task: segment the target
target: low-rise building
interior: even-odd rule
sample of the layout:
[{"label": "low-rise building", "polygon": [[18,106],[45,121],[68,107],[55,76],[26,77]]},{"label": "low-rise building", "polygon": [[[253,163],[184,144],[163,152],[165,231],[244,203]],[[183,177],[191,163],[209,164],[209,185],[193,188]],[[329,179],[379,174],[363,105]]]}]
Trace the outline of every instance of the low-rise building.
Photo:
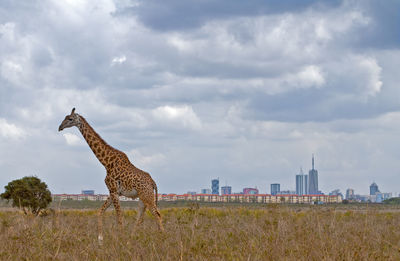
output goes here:
[{"label": "low-rise building", "polygon": [[[286,194],[279,194],[275,195],[265,194],[227,194],[223,195],[209,194],[184,194],[180,195],[174,194],[158,194],[158,201],[188,201],[211,202],[226,202],[249,203],[266,203],[264,204],[277,203],[302,204],[329,203],[342,203],[342,195],[308,195]],[[67,200],[77,200],[106,201],[109,195],[100,194],[96,195],[72,194],[53,194],[52,197],[54,201]],[[133,199],[124,196],[120,196],[120,201],[133,201]]]}]

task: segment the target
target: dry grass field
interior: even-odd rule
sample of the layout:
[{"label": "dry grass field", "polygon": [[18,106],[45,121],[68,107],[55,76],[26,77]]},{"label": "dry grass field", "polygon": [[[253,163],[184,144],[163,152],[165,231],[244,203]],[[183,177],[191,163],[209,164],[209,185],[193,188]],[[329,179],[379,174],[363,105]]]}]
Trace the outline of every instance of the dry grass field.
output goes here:
[{"label": "dry grass field", "polygon": [[357,207],[344,207],[318,206],[296,207],[270,205],[261,207],[207,207],[202,206],[170,207],[161,209],[166,233],[159,233],[155,220],[148,214],[142,227],[133,232],[133,226],[136,216],[136,210],[124,210],[124,223],[122,233],[118,229],[113,211],[108,211],[104,221],[104,243],[99,245],[97,239],[97,210],[83,210],[61,209],[42,217],[27,217],[17,211],[8,210],[4,208],[0,209],[0,260],[177,260],[400,260],[400,210],[391,208]]}]

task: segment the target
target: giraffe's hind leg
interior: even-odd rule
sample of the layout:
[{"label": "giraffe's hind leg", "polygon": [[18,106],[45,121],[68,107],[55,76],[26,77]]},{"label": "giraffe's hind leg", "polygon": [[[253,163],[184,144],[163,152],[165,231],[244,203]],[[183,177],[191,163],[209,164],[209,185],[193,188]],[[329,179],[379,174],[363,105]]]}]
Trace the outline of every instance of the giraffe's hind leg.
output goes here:
[{"label": "giraffe's hind leg", "polygon": [[161,215],[156,206],[155,202],[152,200],[144,202],[146,206],[150,211],[155,218],[156,218],[158,222],[158,226],[161,231],[164,231],[164,228],[163,228]]},{"label": "giraffe's hind leg", "polygon": [[146,208],[146,205],[142,202],[143,201],[139,199],[138,204],[138,214],[135,226],[135,229],[141,224],[143,223],[143,219]]},{"label": "giraffe's hind leg", "polygon": [[162,220],[161,215],[154,203],[154,206],[151,207],[150,210],[154,217],[155,216],[157,218],[159,229],[163,232],[164,232],[164,228],[162,224]]}]

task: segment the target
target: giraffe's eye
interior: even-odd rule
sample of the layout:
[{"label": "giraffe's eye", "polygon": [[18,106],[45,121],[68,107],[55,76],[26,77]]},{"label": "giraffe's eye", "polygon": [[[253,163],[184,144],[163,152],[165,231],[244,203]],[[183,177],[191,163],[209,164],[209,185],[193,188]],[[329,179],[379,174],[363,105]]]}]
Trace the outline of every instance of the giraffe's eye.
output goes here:
[{"label": "giraffe's eye", "polygon": [[74,119],[70,118],[67,120],[71,121]]}]

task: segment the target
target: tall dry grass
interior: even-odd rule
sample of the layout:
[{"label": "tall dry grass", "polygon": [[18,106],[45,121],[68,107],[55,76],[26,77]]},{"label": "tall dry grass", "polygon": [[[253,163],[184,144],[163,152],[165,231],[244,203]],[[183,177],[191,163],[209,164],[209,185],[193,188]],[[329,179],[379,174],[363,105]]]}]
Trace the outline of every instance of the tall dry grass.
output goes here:
[{"label": "tall dry grass", "polygon": [[160,233],[153,218],[147,215],[143,226],[136,231],[132,231],[137,212],[130,210],[124,210],[124,223],[122,233],[118,229],[113,212],[107,211],[104,222],[104,243],[99,245],[97,239],[97,210],[60,210],[43,217],[27,217],[15,211],[0,211],[0,260],[217,260],[400,260],[400,212],[389,210],[350,210],[337,210],[333,208],[290,208],[282,206],[260,208],[198,208],[193,207],[181,208],[167,208],[161,210],[166,233]]}]

